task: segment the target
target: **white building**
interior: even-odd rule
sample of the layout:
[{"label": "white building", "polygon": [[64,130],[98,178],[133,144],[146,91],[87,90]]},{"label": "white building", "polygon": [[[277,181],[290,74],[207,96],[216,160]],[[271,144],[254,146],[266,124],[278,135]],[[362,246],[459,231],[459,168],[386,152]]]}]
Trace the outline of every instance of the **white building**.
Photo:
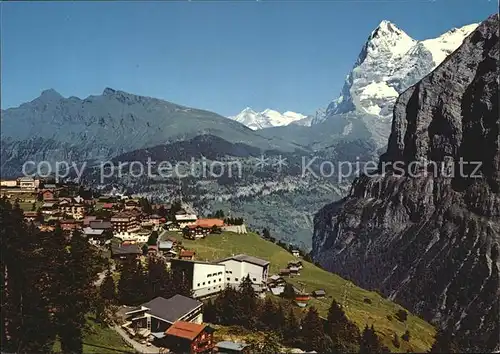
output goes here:
[{"label": "white building", "polygon": [[225,281],[226,276],[224,264],[220,264],[198,261],[192,261],[176,259],[171,259],[171,270],[180,270],[187,276],[191,284],[191,287],[193,291],[193,298],[200,298],[210,296],[221,292],[225,287],[226,282]]},{"label": "white building", "polygon": [[127,241],[139,243],[146,243],[148,240],[150,235],[149,231],[148,233],[132,232],[128,232],[124,231],[126,232],[114,232],[113,236],[122,240],[123,241]]},{"label": "white building", "polygon": [[218,264],[222,264],[225,266],[226,274],[226,284],[231,286],[238,287],[244,278],[249,275],[254,285],[255,290],[260,292],[264,290],[268,275],[270,262],[259,258],[242,254],[234,256],[218,261]]},{"label": "white building", "polygon": [[181,214],[179,215],[175,215],[176,221],[179,224],[180,228],[181,229],[182,229],[187,226],[191,225],[195,225],[197,220],[197,216],[193,214]]}]

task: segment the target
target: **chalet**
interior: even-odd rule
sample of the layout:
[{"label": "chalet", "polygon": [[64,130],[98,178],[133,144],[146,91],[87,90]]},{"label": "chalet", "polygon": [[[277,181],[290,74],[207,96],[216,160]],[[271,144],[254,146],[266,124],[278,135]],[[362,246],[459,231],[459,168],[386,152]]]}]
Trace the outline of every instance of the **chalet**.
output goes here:
[{"label": "chalet", "polygon": [[115,205],[114,203],[104,203],[102,207],[102,208],[106,210],[110,210],[114,209]]},{"label": "chalet", "polygon": [[194,260],[195,256],[195,251],[189,250],[181,250],[180,255],[179,253],[179,258],[182,260]]},{"label": "chalet", "polygon": [[214,329],[205,324],[200,324],[178,321],[172,325],[169,329],[165,331],[165,336],[164,340],[165,346],[175,353],[197,354],[204,353],[211,353],[214,347],[213,337]]},{"label": "chalet", "polygon": [[148,222],[155,226],[159,226],[160,224],[165,222],[165,219],[160,216],[156,214],[154,214],[149,216]]},{"label": "chalet", "polygon": [[139,231],[140,227],[137,217],[131,213],[127,212],[121,212],[112,216],[111,221],[113,228],[114,232],[132,232]]},{"label": "chalet", "polygon": [[148,248],[148,255],[152,256],[158,254],[158,247],[155,245],[149,245]]},{"label": "chalet", "polygon": [[103,245],[106,241],[104,235],[104,230],[94,229],[93,229],[89,227],[85,227],[84,229],[83,227],[83,234],[91,244],[98,245],[98,244]]},{"label": "chalet", "polygon": [[281,285],[276,285],[278,286],[273,286],[269,288],[269,289],[273,295],[278,296],[284,293],[284,291],[285,287]]},{"label": "chalet", "polygon": [[1,180],[0,182],[0,186],[2,187],[13,188],[18,187],[18,180]]},{"label": "chalet", "polygon": [[127,200],[124,205],[126,210],[130,210],[132,209],[139,208],[140,206],[139,202],[136,200]]},{"label": "chalet", "polygon": [[291,275],[299,275],[300,269],[298,267],[292,266],[293,267],[289,267],[288,269]]},{"label": "chalet", "polygon": [[194,225],[190,225],[186,226],[183,230],[183,236],[186,238],[191,239],[195,239],[204,238],[210,233],[210,229],[208,228],[204,228],[195,224]]},{"label": "chalet", "polygon": [[127,260],[138,259],[141,254],[142,256],[142,252],[138,245],[136,244],[125,245],[121,244],[112,244],[111,249],[111,257],[116,260]]},{"label": "chalet", "polygon": [[295,301],[298,306],[301,307],[306,307],[310,299],[310,296],[307,294],[302,293],[298,292],[295,297]]},{"label": "chalet", "polygon": [[97,217],[95,216],[85,216],[83,220],[83,226],[86,227],[90,227],[90,222],[93,221],[97,220]]},{"label": "chalet", "polygon": [[130,328],[137,332],[143,329],[147,329],[148,335],[152,333],[163,333],[177,321],[181,320],[194,323],[202,323],[203,319],[203,315],[202,311],[203,303],[194,299],[180,295],[176,295],[168,299],[162,297],[158,297],[131,310],[125,314],[127,322],[124,326]]},{"label": "chalet", "polygon": [[295,249],[291,251],[292,255],[296,257],[300,257],[300,251]]},{"label": "chalet", "polygon": [[222,342],[218,342],[215,346],[215,351],[216,353],[233,354],[239,354],[237,353],[247,354],[251,352],[249,350],[250,348],[249,344],[243,343],[239,343],[228,341],[220,341]]},{"label": "chalet", "polygon": [[323,298],[327,295],[326,294],[325,290],[321,289],[317,290],[316,290],[312,292],[312,296],[316,298]]},{"label": "chalet", "polygon": [[63,219],[59,221],[61,229],[65,231],[68,231],[78,229],[81,227],[81,223],[76,220],[72,219]]},{"label": "chalet", "polygon": [[195,225],[197,220],[197,216],[193,214],[178,214],[180,215],[175,215],[176,222],[179,224],[180,229],[184,229],[187,226],[191,225]]},{"label": "chalet", "polygon": [[300,269],[304,268],[303,267],[302,261],[298,260],[296,261],[290,261],[288,262],[288,266],[286,266],[290,269],[291,267],[295,267]]},{"label": "chalet", "polygon": [[55,199],[55,195],[53,190],[50,190],[49,189],[42,191],[42,193],[41,194],[44,201],[48,201],[53,200]]},{"label": "chalet", "polygon": [[151,233],[147,231],[142,231],[140,230],[136,232],[115,232],[114,231],[113,236],[122,240],[123,241],[127,241],[141,243],[146,243],[150,237]]},{"label": "chalet", "polygon": [[233,286],[238,287],[246,276],[249,276],[254,286],[255,291],[260,292],[265,290],[265,284],[267,280],[269,270],[270,262],[259,258],[242,254],[237,255],[220,260],[217,263],[226,265],[226,284]]},{"label": "chalet", "polygon": [[83,219],[85,215],[87,207],[83,204],[78,204],[70,202],[66,201],[68,200],[64,200],[59,202],[59,211],[64,214],[72,216],[75,219]]},{"label": "chalet", "polygon": [[201,298],[214,295],[225,289],[225,267],[223,264],[219,264],[207,262],[176,259],[171,259],[171,269],[179,271],[185,274],[190,283],[191,290],[193,291],[193,298]]},{"label": "chalet", "polygon": [[172,231],[177,231],[181,230],[180,225],[178,222],[167,221],[163,226],[165,230]]},{"label": "chalet", "polygon": [[280,269],[279,274],[281,276],[290,276],[291,274],[291,273],[290,269]]},{"label": "chalet", "polygon": [[38,218],[39,214],[37,211],[24,211],[23,213],[24,219],[25,221],[30,222],[34,221]]},{"label": "chalet", "polygon": [[21,189],[26,190],[35,190],[39,185],[39,179],[34,179],[33,177],[29,177],[25,176],[26,177],[20,177],[18,180],[18,185]]},{"label": "chalet", "polygon": [[41,212],[46,215],[51,215],[56,213],[59,212],[58,207],[58,203],[54,202],[45,202],[41,207]]},{"label": "chalet", "polygon": [[167,252],[171,250],[172,250],[174,245],[172,241],[165,241],[158,239],[157,246],[158,246],[158,250],[163,252]]},{"label": "chalet", "polygon": [[113,229],[113,225],[110,221],[98,220],[92,220],[90,221],[89,222],[89,227],[96,230],[112,231]]}]

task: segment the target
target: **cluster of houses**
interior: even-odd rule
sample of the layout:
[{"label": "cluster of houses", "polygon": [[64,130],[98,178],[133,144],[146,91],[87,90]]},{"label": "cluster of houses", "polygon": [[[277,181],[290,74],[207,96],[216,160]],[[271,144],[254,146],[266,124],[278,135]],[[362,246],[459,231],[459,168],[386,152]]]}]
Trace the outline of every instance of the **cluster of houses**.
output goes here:
[{"label": "cluster of houses", "polygon": [[249,349],[247,344],[227,341],[215,343],[213,339],[214,329],[208,325],[203,323],[203,304],[202,299],[216,295],[228,286],[238,287],[245,277],[249,276],[256,291],[262,294],[266,291],[270,262],[259,258],[243,254],[239,254],[212,262],[206,262],[189,259],[171,259],[169,263],[172,269],[183,272],[189,280],[192,291],[192,297],[176,295],[168,299],[158,297],[137,307],[122,310],[123,328],[134,338],[142,339],[161,348],[168,348],[171,352],[182,353],[209,353],[213,352],[226,353],[246,353]]},{"label": "cluster of houses", "polygon": [[188,353],[192,354],[217,352],[222,353],[247,353],[248,344],[224,341],[215,344],[213,336],[215,329],[203,322],[203,305],[201,301],[180,295],[176,295],[168,299],[158,297],[137,307],[122,309],[121,314],[123,321],[122,328],[128,332],[131,337],[138,338],[153,344],[158,347],[176,353]]}]

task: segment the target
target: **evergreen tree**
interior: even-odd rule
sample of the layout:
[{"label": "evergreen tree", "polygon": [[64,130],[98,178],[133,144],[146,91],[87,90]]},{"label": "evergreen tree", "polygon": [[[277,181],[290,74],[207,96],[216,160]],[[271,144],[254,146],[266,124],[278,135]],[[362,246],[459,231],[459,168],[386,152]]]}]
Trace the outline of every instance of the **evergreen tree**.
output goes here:
[{"label": "evergreen tree", "polygon": [[360,343],[360,348],[359,353],[382,353],[387,351],[387,348],[383,347],[378,336],[377,335],[373,326],[373,324],[370,328],[366,325],[361,336]]},{"label": "evergreen tree", "polygon": [[270,297],[266,297],[264,302],[260,309],[259,322],[259,327],[265,330],[273,330],[278,328],[276,322],[275,323],[277,309],[274,303]]},{"label": "evergreen tree", "polygon": [[283,336],[286,344],[290,346],[295,346],[299,342],[300,338],[299,339],[300,333],[300,325],[299,321],[294,312],[292,307],[290,307],[288,314],[286,318],[285,325],[283,331]]},{"label": "evergreen tree", "polygon": [[328,313],[326,326],[325,330],[332,340],[334,345],[335,351],[340,352],[351,352],[355,349],[357,352],[357,347],[359,340],[359,331],[356,325],[349,320],[342,308],[335,300],[333,300]]},{"label": "evergreen tree", "polygon": [[240,324],[248,328],[252,328],[256,325],[257,317],[257,313],[258,305],[255,291],[251,280],[249,275],[247,275],[240,284],[239,289],[239,296],[240,306],[242,310],[241,319],[242,322]]},{"label": "evergreen tree", "polygon": [[61,296],[59,298],[60,302],[58,308],[57,317],[59,328],[58,334],[61,340],[61,347],[64,353],[82,353],[83,349],[83,330],[86,322],[85,315],[92,309],[93,301],[92,301],[96,294],[94,285],[99,269],[102,265],[99,258],[84,237],[77,231],[73,231],[69,247],[70,252],[68,253],[64,271],[61,275]]},{"label": "evergreen tree", "polygon": [[249,353],[254,354],[273,354],[281,352],[281,348],[279,344],[280,339],[275,333],[271,332],[266,332],[262,340],[250,340],[248,344],[250,344],[250,348]]},{"label": "evergreen tree", "polygon": [[435,337],[435,341],[432,346],[429,352],[432,353],[459,353],[460,351],[457,344],[456,340],[453,334],[446,330],[440,328],[437,332]]},{"label": "evergreen tree", "polygon": [[394,333],[392,342],[395,348],[400,348],[401,342],[400,344],[399,337],[396,333]]},{"label": "evergreen tree", "polygon": [[270,233],[268,229],[266,228],[265,227],[262,231],[262,235],[264,239],[269,239],[270,237]]},{"label": "evergreen tree", "polygon": [[116,287],[112,274],[111,270],[109,269],[106,274],[101,285],[99,290],[101,298],[106,301],[112,302],[116,300]]},{"label": "evergreen tree", "polygon": [[182,295],[187,297],[191,297],[192,295],[192,286],[187,276],[183,271],[179,270],[176,270],[172,271],[172,280],[171,287],[175,293],[174,292],[174,296],[176,294]]},{"label": "evergreen tree", "polygon": [[307,313],[302,321],[302,329],[301,333],[303,341],[307,346],[306,350],[307,349],[312,349],[318,351],[322,346],[325,334],[324,331],[322,320],[321,320],[317,311],[314,307],[310,307]]},{"label": "evergreen tree", "polygon": [[118,297],[120,304],[127,305],[138,305],[142,303],[146,300],[147,296],[145,292],[145,277],[141,263],[134,260],[130,260],[123,263],[120,278],[118,284]]},{"label": "evergreen tree", "polygon": [[289,300],[295,299],[295,290],[293,286],[289,283],[286,283],[284,289],[284,290],[281,296],[287,299],[291,299]]},{"label": "evergreen tree", "polygon": [[406,330],[404,334],[401,337],[404,341],[409,342],[410,340],[410,334],[409,330]]},{"label": "evergreen tree", "polygon": [[157,243],[158,236],[159,236],[157,231],[152,231],[152,232],[148,239],[147,244],[150,245],[156,245]]},{"label": "evergreen tree", "polygon": [[220,323],[226,325],[234,325],[242,323],[242,310],[239,298],[240,295],[238,291],[232,287],[226,287],[221,293],[214,302],[214,305],[217,310],[218,318]]}]

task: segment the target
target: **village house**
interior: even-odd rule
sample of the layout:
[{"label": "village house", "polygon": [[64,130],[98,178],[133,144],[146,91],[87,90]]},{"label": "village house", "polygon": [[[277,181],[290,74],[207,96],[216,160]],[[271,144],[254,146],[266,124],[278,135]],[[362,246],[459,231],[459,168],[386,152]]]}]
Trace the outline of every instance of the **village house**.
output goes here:
[{"label": "village house", "polygon": [[175,217],[176,221],[179,226],[180,229],[184,229],[187,226],[191,225],[195,225],[197,220],[197,216],[193,214],[176,214]]},{"label": "village house", "polygon": [[117,260],[122,260],[120,261],[137,259],[143,254],[141,250],[137,244],[131,244],[127,245],[119,244],[115,244],[111,243],[111,258]]},{"label": "village house", "polygon": [[141,243],[146,243],[150,237],[151,233],[147,231],[139,231],[141,230],[134,232],[115,232],[114,231],[113,236],[122,240],[123,241],[127,241]]},{"label": "village house", "polygon": [[171,259],[171,269],[180,271],[184,273],[190,283],[194,298],[202,298],[216,294],[222,291],[225,287],[225,265],[200,261],[193,261],[178,259]]},{"label": "village house", "polygon": [[48,215],[52,215],[59,212],[58,205],[58,203],[56,202],[46,202],[41,206],[41,210],[42,214]]},{"label": "village house", "polygon": [[141,207],[140,206],[139,202],[137,200],[133,200],[127,200],[124,204],[124,208],[127,210],[131,210],[137,208]]},{"label": "village house", "polygon": [[86,206],[83,204],[76,204],[71,202],[73,201],[67,201],[69,200],[65,199],[59,202],[59,212],[63,213],[64,214],[72,216],[75,219],[83,219],[85,215],[86,211]]},{"label": "village house", "polygon": [[82,224],[76,220],[72,219],[63,219],[59,221],[59,222],[61,229],[65,231],[69,231],[81,228],[81,226]]},{"label": "village house", "polygon": [[241,353],[244,354],[248,354],[250,351],[250,345],[245,343],[239,343],[228,341],[221,341],[216,344],[214,350],[215,353],[226,354],[237,354]]},{"label": "village house", "polygon": [[127,212],[119,212],[111,217],[111,222],[113,226],[113,230],[118,233],[123,232],[134,232],[139,231],[140,227],[137,217],[131,213]]},{"label": "village house", "polygon": [[39,214],[37,211],[25,211],[23,212],[24,220],[27,222],[32,222],[36,220],[38,218]]},{"label": "village house", "polygon": [[55,199],[55,195],[53,190],[45,189],[47,190],[42,191],[41,196],[42,194],[42,199],[45,201],[50,201]]},{"label": "village house", "polygon": [[327,295],[326,294],[325,290],[321,289],[317,290],[316,290],[312,292],[312,296],[316,298],[323,298]]},{"label": "village house", "polygon": [[226,269],[226,283],[231,286],[238,287],[246,276],[249,276],[253,284],[255,291],[260,292],[264,291],[268,275],[270,262],[259,258],[242,254],[230,257],[218,261],[217,263],[225,265]]},{"label": "village house", "polygon": [[2,180],[0,181],[0,185],[1,187],[12,188],[18,187],[18,181],[17,179],[15,180]]},{"label": "village house", "polygon": [[190,250],[186,250],[184,249],[180,251],[179,258],[182,260],[194,260],[196,255],[195,251]]},{"label": "village house", "polygon": [[296,257],[300,257],[300,251],[295,249],[291,251],[292,255]]},{"label": "village house", "polygon": [[161,334],[176,322],[180,320],[195,323],[203,323],[203,303],[194,299],[180,295],[176,295],[168,299],[162,297],[158,297],[131,310],[125,314],[127,323],[122,327],[127,327],[133,330],[135,333],[142,332],[145,337],[151,334],[156,334],[161,338]]},{"label": "village house", "polygon": [[40,181],[39,179],[36,179],[32,177],[25,177],[27,176],[18,178],[18,186],[23,190],[34,190],[38,188]]},{"label": "village house", "polygon": [[90,220],[88,226],[93,229],[98,230],[111,231],[113,230],[113,226],[111,222],[109,221],[100,220],[94,219],[96,220]]},{"label": "village house", "polygon": [[89,227],[85,227],[82,231],[84,236],[87,238],[88,242],[94,245],[101,245],[105,244],[106,241],[103,234],[104,234],[104,230],[94,229],[93,229]]},{"label": "village house", "polygon": [[298,260],[296,261],[290,261],[288,262],[288,266],[286,267],[290,268],[294,267],[299,269],[299,270],[303,268],[303,266],[302,261]]},{"label": "village house", "polygon": [[214,347],[213,337],[214,329],[205,324],[198,324],[181,321],[178,321],[171,326],[165,333],[164,343],[166,347],[170,349],[174,353],[198,354],[205,353],[211,353]]},{"label": "village house", "polygon": [[93,221],[97,220],[97,216],[89,215],[88,215],[84,217],[83,222],[83,226],[86,227],[90,227],[90,222]]}]

